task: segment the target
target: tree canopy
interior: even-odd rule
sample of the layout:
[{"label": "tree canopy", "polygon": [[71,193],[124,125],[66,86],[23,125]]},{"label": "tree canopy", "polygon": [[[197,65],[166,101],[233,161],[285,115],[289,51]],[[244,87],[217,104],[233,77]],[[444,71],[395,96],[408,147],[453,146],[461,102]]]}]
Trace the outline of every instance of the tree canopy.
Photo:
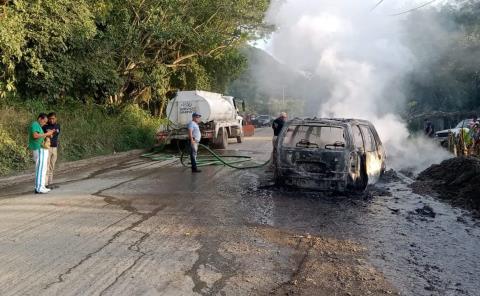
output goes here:
[{"label": "tree canopy", "polygon": [[269,0],[62,0],[15,0],[3,2],[0,12],[0,96],[4,98],[15,95],[25,98],[36,97],[55,102],[71,98],[82,100],[93,100],[98,103],[115,105],[130,102],[155,106],[156,112],[161,112],[166,100],[175,90],[199,88],[222,92],[230,81],[237,76],[245,66],[246,60],[237,48],[251,40],[258,39],[270,29],[263,21]]},{"label": "tree canopy", "polygon": [[480,2],[471,0],[466,1],[458,1],[453,5],[446,5],[439,9],[419,11],[411,15],[406,21],[410,28],[408,38],[419,65],[409,76],[406,84],[409,89],[408,96],[408,113],[413,114],[432,111],[455,111],[480,110]]}]

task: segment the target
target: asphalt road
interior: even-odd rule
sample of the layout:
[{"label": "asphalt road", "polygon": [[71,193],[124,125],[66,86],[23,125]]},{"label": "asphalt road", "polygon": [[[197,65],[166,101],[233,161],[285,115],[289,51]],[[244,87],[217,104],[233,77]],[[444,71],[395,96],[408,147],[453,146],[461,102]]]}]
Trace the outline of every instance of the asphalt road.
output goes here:
[{"label": "asphalt road", "polygon": [[[223,167],[205,167],[202,174],[193,174],[177,162],[156,162],[136,157],[100,163],[57,176],[59,187],[47,195],[33,195],[30,182],[17,184],[3,189],[0,195],[0,295],[393,295],[473,295],[478,289],[480,231],[475,221],[465,213],[429,198],[410,194],[407,179],[391,180],[380,185],[368,195],[353,197],[323,196],[315,193],[272,187],[270,173],[264,169],[241,171]],[[271,147],[270,130],[265,128],[241,144],[231,143],[228,153],[249,154],[260,161],[269,159]],[[425,203],[438,213],[436,217],[415,210],[423,207]]]}]

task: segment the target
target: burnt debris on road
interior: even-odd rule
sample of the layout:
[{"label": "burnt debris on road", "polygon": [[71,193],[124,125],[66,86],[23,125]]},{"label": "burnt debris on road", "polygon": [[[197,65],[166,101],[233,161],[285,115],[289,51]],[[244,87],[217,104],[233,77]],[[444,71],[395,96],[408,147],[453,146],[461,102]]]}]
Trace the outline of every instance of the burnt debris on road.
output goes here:
[{"label": "burnt debris on road", "polygon": [[446,160],[439,164],[432,165],[431,167],[420,173],[416,181],[413,186],[416,192],[422,193],[432,193],[440,198],[448,201],[455,205],[474,211],[476,215],[480,215],[480,159],[470,156],[465,157],[458,157]]}]

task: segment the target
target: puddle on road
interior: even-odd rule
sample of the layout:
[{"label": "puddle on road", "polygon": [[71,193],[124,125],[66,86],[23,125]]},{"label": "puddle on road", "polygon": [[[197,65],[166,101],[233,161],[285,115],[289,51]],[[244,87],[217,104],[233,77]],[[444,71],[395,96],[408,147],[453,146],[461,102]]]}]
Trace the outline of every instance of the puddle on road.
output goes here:
[{"label": "puddle on road", "polygon": [[261,169],[240,174],[238,184],[242,187],[235,189],[243,193],[241,203],[248,223],[262,224],[298,232],[360,242],[368,248],[370,259],[404,295],[477,295],[480,288],[478,277],[480,273],[480,228],[477,221],[463,211],[433,198],[412,193],[405,180],[391,180],[387,183],[379,184],[370,196],[347,197],[343,196],[327,196],[312,192],[301,192],[294,190],[280,190],[270,187],[268,177]]}]

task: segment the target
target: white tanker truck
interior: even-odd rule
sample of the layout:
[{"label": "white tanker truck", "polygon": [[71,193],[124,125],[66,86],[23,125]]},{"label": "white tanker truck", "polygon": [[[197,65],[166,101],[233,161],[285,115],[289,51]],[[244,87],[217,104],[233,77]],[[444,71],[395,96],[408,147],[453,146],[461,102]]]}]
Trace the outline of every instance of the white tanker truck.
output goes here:
[{"label": "white tanker truck", "polygon": [[[221,94],[197,90],[195,91],[181,91],[177,93],[176,97],[168,103],[166,112],[170,123],[168,126],[162,126],[157,134],[157,140],[161,143],[169,143],[173,141],[184,140],[188,140],[188,131],[186,126],[192,119],[192,113],[196,112],[202,115],[201,120],[200,127],[202,135],[202,143],[210,144],[216,148],[222,149],[226,149],[228,145],[228,138],[236,138],[238,143],[241,143],[243,139],[242,117],[238,115],[238,107],[237,105],[240,101],[230,96],[224,96]],[[244,102],[241,101],[243,107]]]}]

